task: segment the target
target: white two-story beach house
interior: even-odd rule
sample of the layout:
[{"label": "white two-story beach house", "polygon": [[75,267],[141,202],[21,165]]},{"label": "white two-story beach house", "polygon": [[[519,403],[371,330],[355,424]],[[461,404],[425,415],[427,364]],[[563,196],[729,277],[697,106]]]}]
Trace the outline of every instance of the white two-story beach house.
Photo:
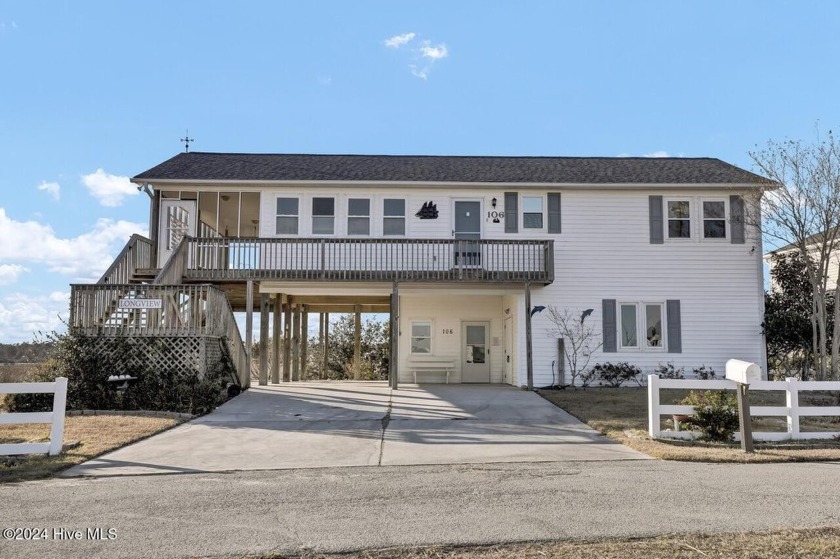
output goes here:
[{"label": "white two-story beach house", "polygon": [[135,236],[99,284],[73,286],[71,326],[86,334],[106,338],[127,335],[175,339],[176,353],[191,363],[205,364],[227,350],[239,367],[239,383],[248,386],[251,368],[231,311],[247,312],[247,337],[257,316],[264,345],[271,330],[275,344],[261,351],[259,382],[301,379],[306,360],[306,325],[309,315],[344,312],[389,314],[391,318],[391,382],[501,383],[536,387],[560,383],[566,364],[542,306],[566,309],[579,315],[588,309],[599,339],[590,363],[629,362],[647,371],[669,362],[688,371],[703,364],[722,372],[726,359],[737,358],[764,364],[762,247],[760,236],[744,217],[772,182],[714,158],[510,157],[182,153],[132,178],[151,200],[150,239]]}]

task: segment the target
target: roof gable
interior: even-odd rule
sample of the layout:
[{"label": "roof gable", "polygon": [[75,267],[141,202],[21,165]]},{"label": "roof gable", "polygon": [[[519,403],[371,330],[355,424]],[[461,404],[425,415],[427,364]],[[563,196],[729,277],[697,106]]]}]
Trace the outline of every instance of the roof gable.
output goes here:
[{"label": "roof gable", "polygon": [[133,181],[176,180],[236,181],[413,182],[594,184],[729,184],[772,185],[770,180],[714,158],[578,157],[427,156],[385,155],[339,155],[261,154],[191,152],[180,154],[134,177]]}]

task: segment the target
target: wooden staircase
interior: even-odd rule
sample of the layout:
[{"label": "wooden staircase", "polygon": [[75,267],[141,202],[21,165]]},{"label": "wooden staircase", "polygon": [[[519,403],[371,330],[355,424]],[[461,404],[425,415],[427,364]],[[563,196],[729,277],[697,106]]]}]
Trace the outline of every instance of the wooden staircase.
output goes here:
[{"label": "wooden staircase", "polygon": [[132,274],[129,279],[129,283],[134,284],[151,284],[161,269],[153,268],[137,268]]}]

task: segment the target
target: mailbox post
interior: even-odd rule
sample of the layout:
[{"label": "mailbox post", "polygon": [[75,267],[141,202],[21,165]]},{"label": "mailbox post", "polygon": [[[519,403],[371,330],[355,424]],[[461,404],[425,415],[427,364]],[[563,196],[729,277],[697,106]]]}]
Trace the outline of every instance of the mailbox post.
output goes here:
[{"label": "mailbox post", "polygon": [[749,383],[761,381],[761,371],[757,364],[735,359],[729,359],[726,364],[726,378],[737,383],[737,397],[742,450],[746,453],[754,453],[750,413],[749,388]]}]

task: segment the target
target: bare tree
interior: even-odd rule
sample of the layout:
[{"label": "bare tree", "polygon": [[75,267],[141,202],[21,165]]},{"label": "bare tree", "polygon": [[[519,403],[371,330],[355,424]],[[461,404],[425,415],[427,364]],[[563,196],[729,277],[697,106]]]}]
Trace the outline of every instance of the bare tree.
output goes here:
[{"label": "bare tree", "polygon": [[[759,172],[779,185],[777,189],[766,191],[761,200],[761,230],[764,236],[783,251],[797,251],[806,263],[806,273],[813,289],[811,305],[812,349],[817,380],[826,379],[829,360],[827,353],[831,347],[831,377],[837,379],[840,347],[840,329],[835,329],[832,341],[828,339],[827,295],[832,288],[840,296],[840,284],[828,286],[829,269],[832,259],[836,259],[840,235],[840,143],[830,131],[825,138],[818,138],[814,145],[797,140],[788,140],[783,142],[769,141],[764,148],[749,153]],[[751,222],[759,226],[758,215]]]},{"label": "bare tree", "polygon": [[586,323],[587,317],[592,313],[592,309],[586,309],[580,313],[574,312],[567,308],[559,309],[553,306],[547,306],[547,316],[552,325],[545,330],[550,336],[564,340],[564,358],[569,364],[570,377],[572,386],[576,385],[576,380],[580,377],[582,378],[588,367],[593,352],[599,349],[603,344],[600,334],[593,325]]}]

